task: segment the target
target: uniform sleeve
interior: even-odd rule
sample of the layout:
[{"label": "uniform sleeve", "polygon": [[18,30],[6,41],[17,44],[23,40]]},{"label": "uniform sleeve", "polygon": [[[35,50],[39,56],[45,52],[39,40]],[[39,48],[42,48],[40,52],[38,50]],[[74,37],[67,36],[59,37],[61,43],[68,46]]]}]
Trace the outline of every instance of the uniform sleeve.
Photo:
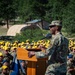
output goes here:
[{"label": "uniform sleeve", "polygon": [[[54,45],[50,46],[47,48],[45,53],[41,51],[42,52],[35,52],[36,57],[39,58],[44,58],[49,56],[53,54],[55,50],[56,46],[53,44]],[[57,44],[57,41],[56,42]]]},{"label": "uniform sleeve", "polygon": [[42,52],[35,52],[35,56],[38,58],[43,58],[47,57],[47,54],[46,53],[41,51]]}]

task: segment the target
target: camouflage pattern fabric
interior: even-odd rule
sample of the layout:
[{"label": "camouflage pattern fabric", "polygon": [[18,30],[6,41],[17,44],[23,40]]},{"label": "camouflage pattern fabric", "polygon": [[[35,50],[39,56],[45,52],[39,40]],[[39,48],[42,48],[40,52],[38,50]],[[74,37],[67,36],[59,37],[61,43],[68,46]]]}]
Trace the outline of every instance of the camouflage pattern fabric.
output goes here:
[{"label": "camouflage pattern fabric", "polygon": [[[67,69],[67,59],[68,49],[68,45],[69,41],[59,32],[57,34],[52,36],[50,47],[47,49],[46,48],[46,53],[40,52],[36,52],[35,54],[37,58],[48,57],[48,66],[46,70],[46,74],[44,75],[60,75],[61,72],[62,73],[66,73]],[[57,74],[58,72],[59,74]]]},{"label": "camouflage pattern fabric", "polygon": [[[72,57],[71,60],[69,58],[67,62],[67,75],[75,75],[75,68],[74,70],[75,66],[75,59],[74,61]],[[68,71],[70,69],[72,69],[72,71]]]},{"label": "camouflage pattern fabric", "polygon": [[4,55],[4,59],[2,60],[7,60],[9,62],[11,62],[9,61],[13,59],[13,56],[10,54],[6,54],[8,55]]}]

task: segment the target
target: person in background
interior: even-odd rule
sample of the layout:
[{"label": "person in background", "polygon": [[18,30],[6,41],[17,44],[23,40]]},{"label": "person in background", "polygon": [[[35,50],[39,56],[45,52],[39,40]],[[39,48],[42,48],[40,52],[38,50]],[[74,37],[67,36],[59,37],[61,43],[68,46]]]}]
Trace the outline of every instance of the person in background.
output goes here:
[{"label": "person in background", "polygon": [[12,62],[13,58],[13,57],[9,52],[9,48],[7,47],[5,47],[3,51],[4,59],[2,60],[7,60],[10,64]]},{"label": "person in background", "polygon": [[1,51],[0,53],[0,67],[2,67],[3,57],[3,55]]},{"label": "person in background", "polygon": [[[68,47],[69,42],[68,39],[63,36],[61,32],[62,26],[62,25],[61,21],[57,20],[54,20],[54,22],[53,20],[49,26],[50,32],[52,34],[52,38],[50,39],[51,41],[50,46],[47,48],[45,53],[41,51],[42,52],[39,52],[29,51],[28,54],[30,58],[35,55],[37,58],[49,57],[48,58],[48,62],[47,63],[48,65],[46,70],[45,75],[66,75],[67,69],[67,61]],[[39,48],[42,50],[42,47]]]},{"label": "person in background", "polygon": [[27,63],[26,62],[28,61],[23,60],[19,60],[20,68],[19,70],[21,75],[26,75],[27,67]]},{"label": "person in background", "polygon": [[72,51],[70,52],[73,56],[73,59],[75,59],[75,47],[72,47]]},{"label": "person in background", "polygon": [[3,55],[1,51],[0,54],[0,74],[2,72],[1,68],[3,64]]},{"label": "person in background", "polygon": [[10,71],[10,66],[11,66],[9,62],[7,60],[3,60],[2,65],[7,66]]},{"label": "person in background", "polygon": [[67,57],[67,75],[75,75],[75,63],[74,65],[75,61],[73,58],[73,55],[71,54],[70,53]]},{"label": "person in background", "polygon": [[17,47],[12,47],[11,50],[11,55],[14,57],[15,56],[17,51]]},{"label": "person in background", "polygon": [[2,71],[0,75],[9,75],[8,68],[7,66],[3,65],[2,67]]}]

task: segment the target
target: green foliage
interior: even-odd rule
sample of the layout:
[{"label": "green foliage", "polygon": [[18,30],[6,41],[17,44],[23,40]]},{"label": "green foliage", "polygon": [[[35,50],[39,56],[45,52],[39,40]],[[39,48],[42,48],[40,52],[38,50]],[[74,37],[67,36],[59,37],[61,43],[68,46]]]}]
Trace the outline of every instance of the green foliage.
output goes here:
[{"label": "green foliage", "polygon": [[29,29],[22,31],[21,34],[17,34],[14,38],[14,40],[24,41],[28,39],[30,39],[30,41],[34,40],[35,41],[42,39],[44,36],[43,35],[43,31],[39,29],[35,29],[31,30],[32,29]]},{"label": "green foliage", "polygon": [[27,21],[32,20],[36,18],[44,18],[46,11],[46,6],[48,2],[48,0],[37,0],[39,1],[33,0],[21,0],[17,2],[18,6],[18,11],[17,9],[18,13],[18,14],[22,20]]},{"label": "green foliage", "polygon": [[65,8],[64,10],[63,14],[64,12],[63,17],[63,23],[64,27],[68,33],[75,33],[75,25],[74,27],[75,23],[75,1],[74,0],[70,0],[70,1],[67,7],[66,6],[66,10]]},{"label": "green foliage", "polygon": [[67,32],[71,32],[71,33],[75,32],[75,26],[74,28],[75,20],[75,1],[73,0],[7,0],[9,1],[5,0],[1,0],[0,3],[0,18],[4,19],[9,20],[13,18],[16,19],[14,18],[20,17],[21,21],[21,23],[25,23],[25,22],[35,19],[39,19],[40,17],[40,19],[48,21],[49,23],[53,20],[62,20],[63,25]]},{"label": "green foliage", "polygon": [[15,18],[15,12],[16,14],[15,9],[13,4],[14,0],[0,0],[0,18],[4,18],[2,19],[5,20],[7,23],[7,28],[9,28],[9,25],[8,20],[13,19],[11,18]]},{"label": "green foliage", "polygon": [[10,19],[14,17],[15,12],[13,6],[13,0],[7,0],[9,1],[4,0],[0,0],[0,16],[5,19],[8,20],[6,19]]},{"label": "green foliage", "polygon": [[32,9],[34,14],[36,14],[39,18],[44,19],[45,13],[46,15],[47,8],[46,7],[48,3],[48,0],[40,0],[36,1],[34,0],[32,7],[34,9]]}]

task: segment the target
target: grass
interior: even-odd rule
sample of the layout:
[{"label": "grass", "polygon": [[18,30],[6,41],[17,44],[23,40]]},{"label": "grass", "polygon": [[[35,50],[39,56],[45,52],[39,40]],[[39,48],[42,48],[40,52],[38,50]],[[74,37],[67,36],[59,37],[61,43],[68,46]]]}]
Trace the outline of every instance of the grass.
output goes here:
[{"label": "grass", "polygon": [[[62,28],[62,32],[65,37],[70,38],[75,38],[75,33],[67,33],[65,30],[65,28]],[[0,27],[0,36],[8,34],[7,33],[8,29],[1,26]],[[45,34],[49,32],[49,30],[43,30],[43,34]]]},{"label": "grass", "polygon": [[5,35],[7,34],[7,30],[9,29],[5,28],[4,28],[0,26],[0,36]]}]

